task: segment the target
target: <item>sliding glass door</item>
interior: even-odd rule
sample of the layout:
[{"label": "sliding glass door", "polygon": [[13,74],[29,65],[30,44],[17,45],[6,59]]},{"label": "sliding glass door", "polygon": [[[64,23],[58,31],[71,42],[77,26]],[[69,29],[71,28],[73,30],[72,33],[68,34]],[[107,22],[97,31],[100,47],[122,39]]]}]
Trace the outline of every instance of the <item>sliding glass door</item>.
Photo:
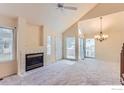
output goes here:
[{"label": "sliding glass door", "polygon": [[92,58],[96,57],[95,56],[95,39],[86,39],[85,46],[85,57]]},{"label": "sliding glass door", "polygon": [[[79,49],[78,55],[78,59],[81,60],[85,58],[95,58],[95,39],[91,38],[83,39],[84,38],[79,38],[78,41],[79,42],[78,45],[78,51]],[[65,41],[65,46],[66,44],[65,51],[67,60],[68,59],[76,59],[76,55],[75,50],[76,52],[75,45],[76,47],[75,43],[76,45],[75,41],[76,43],[75,37],[67,37]]]},{"label": "sliding glass door", "polygon": [[79,58],[80,60],[84,59],[84,40],[81,38],[79,38]]},{"label": "sliding glass door", "polygon": [[66,58],[69,59],[75,59],[75,37],[67,37],[66,40]]}]

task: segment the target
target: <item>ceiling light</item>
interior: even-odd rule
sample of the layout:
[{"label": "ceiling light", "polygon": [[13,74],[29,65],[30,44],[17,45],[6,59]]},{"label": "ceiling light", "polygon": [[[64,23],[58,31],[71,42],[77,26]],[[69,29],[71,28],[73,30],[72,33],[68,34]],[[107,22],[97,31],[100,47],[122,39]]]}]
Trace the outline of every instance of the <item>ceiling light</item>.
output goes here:
[{"label": "ceiling light", "polygon": [[102,17],[100,17],[100,33],[94,36],[95,39],[101,42],[107,39],[109,36],[105,34],[103,34],[102,29]]}]

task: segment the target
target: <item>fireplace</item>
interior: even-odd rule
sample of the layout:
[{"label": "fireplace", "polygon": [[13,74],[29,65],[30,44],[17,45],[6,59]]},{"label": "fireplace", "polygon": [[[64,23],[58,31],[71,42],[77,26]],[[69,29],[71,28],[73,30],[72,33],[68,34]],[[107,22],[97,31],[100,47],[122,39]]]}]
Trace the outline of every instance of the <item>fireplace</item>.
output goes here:
[{"label": "fireplace", "polygon": [[25,64],[26,68],[25,70],[27,71],[32,70],[36,68],[44,66],[43,65],[44,58],[43,60],[44,56],[44,54],[42,53],[33,53],[31,54],[26,54],[26,58],[25,56],[26,60],[26,66]]}]

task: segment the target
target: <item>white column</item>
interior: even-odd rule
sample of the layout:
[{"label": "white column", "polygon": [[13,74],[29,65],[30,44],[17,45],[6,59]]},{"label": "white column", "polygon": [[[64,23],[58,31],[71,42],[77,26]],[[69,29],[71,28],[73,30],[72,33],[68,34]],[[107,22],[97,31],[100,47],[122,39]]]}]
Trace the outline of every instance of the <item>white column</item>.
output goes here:
[{"label": "white column", "polygon": [[80,60],[79,59],[79,35],[78,28],[78,24],[76,24],[76,29],[75,40],[76,38],[75,43],[75,51],[76,61]]},{"label": "white column", "polygon": [[26,31],[26,23],[25,19],[24,19],[20,17],[18,17],[17,24],[17,67],[18,71],[17,74],[20,75],[25,71],[22,71],[21,66],[22,66],[21,61],[21,51],[24,47],[24,41],[25,43],[24,39],[25,41],[24,36],[25,38],[24,34],[25,36],[24,32]]}]

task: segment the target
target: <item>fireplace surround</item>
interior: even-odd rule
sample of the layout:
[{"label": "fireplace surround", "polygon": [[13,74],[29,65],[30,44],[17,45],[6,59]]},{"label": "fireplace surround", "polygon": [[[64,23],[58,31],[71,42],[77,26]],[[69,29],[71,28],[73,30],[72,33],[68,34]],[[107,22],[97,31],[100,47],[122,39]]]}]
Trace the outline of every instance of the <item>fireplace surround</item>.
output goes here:
[{"label": "fireplace surround", "polygon": [[[42,65],[40,63],[41,66],[44,65],[45,65],[45,54],[44,50],[45,52],[44,47],[38,47],[40,48],[36,48],[26,49],[28,48],[21,50],[20,56],[20,60],[18,62],[18,75],[23,76],[28,74],[32,72],[33,71],[35,70],[32,70],[28,71],[30,70],[26,71],[26,55],[34,54],[32,55],[36,57],[38,53],[39,54],[43,56],[43,60],[42,58],[43,62],[43,64],[41,60]],[[34,58],[33,60],[35,60]],[[38,56],[39,56],[39,55],[38,54]],[[38,64],[37,63],[37,65],[38,65]],[[33,69],[33,68],[32,67],[32,69]],[[27,74],[27,72],[28,72],[28,73]]]},{"label": "fireplace surround", "polygon": [[44,57],[44,54],[42,53],[31,53],[33,54],[28,54],[24,55],[26,56],[26,66],[25,64],[26,68],[25,70],[28,71],[32,70],[39,67],[42,67],[44,63],[43,61]]}]

